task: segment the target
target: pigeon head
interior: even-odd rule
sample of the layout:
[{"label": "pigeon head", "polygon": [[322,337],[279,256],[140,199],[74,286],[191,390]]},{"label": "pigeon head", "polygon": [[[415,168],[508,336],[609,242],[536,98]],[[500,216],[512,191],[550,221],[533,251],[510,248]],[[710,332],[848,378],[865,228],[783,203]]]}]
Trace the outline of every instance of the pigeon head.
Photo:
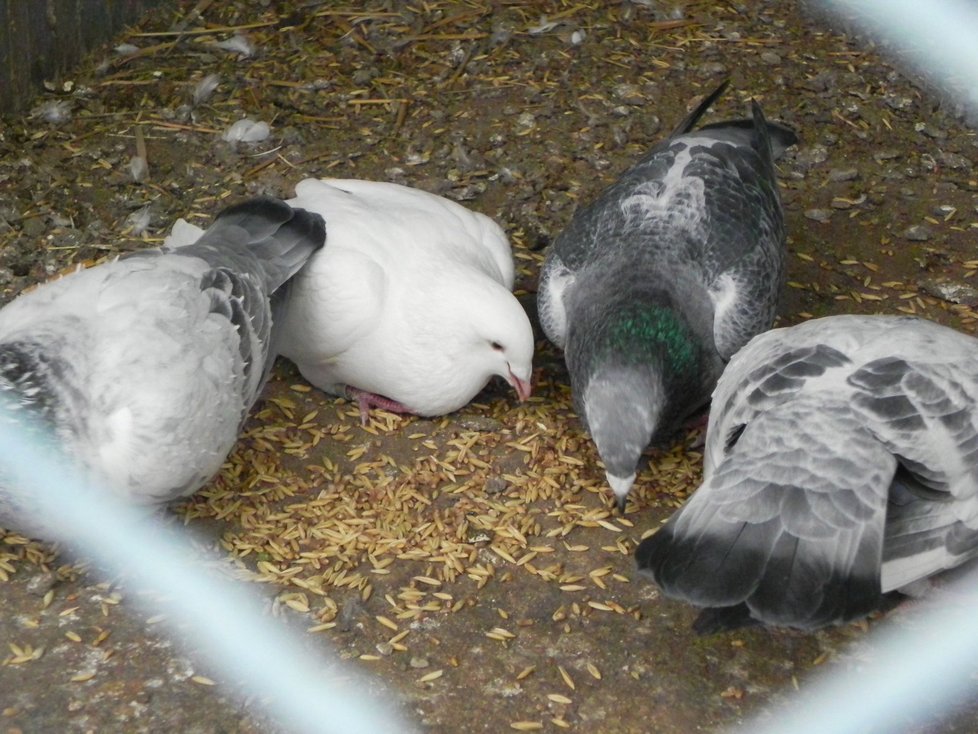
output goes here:
[{"label": "pigeon head", "polygon": [[[499,376],[515,389],[520,401],[530,397],[534,342],[532,328],[526,313],[514,295],[504,286],[489,277],[442,279],[435,288],[424,294],[424,311],[418,311],[411,333],[409,358],[424,366],[423,385],[434,381],[441,386],[439,400],[427,399],[427,411],[419,411],[414,407],[409,389],[394,397],[420,414],[440,415],[457,409],[470,401],[494,376]],[[438,318],[433,321],[428,314],[437,312]]]},{"label": "pigeon head", "polygon": [[640,458],[657,430],[664,403],[661,376],[653,369],[640,365],[625,367],[614,365],[606,365],[591,376],[583,393],[583,415],[606,469],[606,477],[614,493],[618,510],[623,512],[627,498],[635,479]]},{"label": "pigeon head", "polygon": [[623,510],[643,452],[652,441],[673,431],[681,418],[670,396],[697,389],[700,358],[700,348],[691,328],[677,310],[671,308],[667,297],[626,301],[615,296],[601,308],[595,304],[581,309],[568,332],[566,355],[577,411],[583,418],[605,464],[608,481],[616,496],[618,508]]},{"label": "pigeon head", "polygon": [[477,305],[470,319],[472,347],[467,356],[471,361],[471,368],[481,373],[486,383],[494,376],[500,376],[515,390],[520,401],[524,401],[531,396],[532,363],[534,344],[532,328],[525,311],[513,294],[493,282]]}]

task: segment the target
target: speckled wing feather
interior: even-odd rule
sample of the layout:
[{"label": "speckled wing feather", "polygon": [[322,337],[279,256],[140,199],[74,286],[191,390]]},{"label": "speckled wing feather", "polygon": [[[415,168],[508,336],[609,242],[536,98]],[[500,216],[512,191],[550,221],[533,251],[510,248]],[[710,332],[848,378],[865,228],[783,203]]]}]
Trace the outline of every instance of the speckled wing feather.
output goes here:
[{"label": "speckled wing feather", "polygon": [[709,426],[704,484],[657,534],[642,543],[636,554],[640,566],[650,572],[667,594],[707,608],[699,623],[700,631],[712,631],[748,620],[810,629],[862,616],[879,604],[882,594],[978,555],[976,511],[978,432],[976,412],[978,347],[973,339],[925,321],[882,317],[834,317],[760,335],[734,357],[717,387]]},{"label": "speckled wing feather", "polygon": [[177,247],[135,253],[129,257],[150,257],[167,254],[198,258],[212,267],[201,276],[200,288],[210,297],[211,312],[223,315],[236,327],[240,338],[239,348],[246,377],[244,399],[250,406],[266,380],[274,360],[272,320],[281,320],[287,297],[282,287],[303,266],[310,256],[325,240],[325,226],[322,216],[291,207],[279,199],[260,197],[246,201],[223,210],[208,229],[194,242]]},{"label": "speckled wing feather", "polygon": [[[723,140],[723,133],[732,131],[722,127],[699,132],[701,135],[718,136],[709,146],[713,160],[704,155],[696,157],[688,170],[690,175],[702,177],[706,189],[709,223],[703,260],[710,294],[715,307],[714,338],[717,350],[724,359],[728,359],[754,335],[770,327],[774,319],[784,273],[784,227],[773,162],[769,129],[759,106],[753,101],[752,106],[754,124],[749,145],[739,145]],[[730,166],[737,170],[734,178],[728,174]]]},{"label": "speckled wing feather", "polygon": [[916,355],[882,357],[867,363],[848,379],[855,389],[852,408],[881,444],[897,459],[901,470],[891,492],[882,570],[882,589],[888,592],[978,556],[978,399],[975,381],[978,359],[973,345],[970,353],[948,348],[940,338],[923,340]]}]

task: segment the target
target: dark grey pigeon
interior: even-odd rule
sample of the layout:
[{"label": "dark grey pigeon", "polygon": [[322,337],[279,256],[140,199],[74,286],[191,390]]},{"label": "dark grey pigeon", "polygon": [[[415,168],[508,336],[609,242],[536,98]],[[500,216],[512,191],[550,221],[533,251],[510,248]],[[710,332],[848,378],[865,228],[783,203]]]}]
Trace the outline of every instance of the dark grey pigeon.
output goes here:
[{"label": "dark grey pigeon", "polygon": [[[270,198],[258,198],[224,210],[195,245],[140,252],[64,276],[25,293],[0,310],[0,395],[9,409],[2,419],[16,421],[30,431],[38,424],[53,436],[65,456],[90,480],[141,505],[159,504],[194,492],[218,472],[234,444],[246,414],[260,392],[274,358],[273,319],[280,316],[286,282],[326,240],[323,218]],[[49,528],[31,505],[16,501],[0,476],[0,526],[46,538]]]},{"label": "dark grey pigeon", "polygon": [[705,405],[726,361],[754,335],[772,326],[783,277],[785,252],[783,218],[772,158],[797,141],[793,131],[765,120],[759,104],[752,102],[753,119],[717,123],[692,131],[694,124],[726,87],[725,81],[693,110],[670,137],[659,144],[586,207],[579,210],[548,251],[543,267],[538,296],[539,315],[547,337],[565,352],[575,406],[594,439],[622,511],[646,446],[667,441],[693,412]]},{"label": "dark grey pigeon", "polygon": [[655,579],[665,594],[705,608],[694,626],[699,632],[713,632],[753,623],[812,629],[857,618],[877,608],[886,592],[904,589],[978,555],[978,340],[925,320],[907,317],[849,315],[823,318],[757,336],[731,360],[714,393],[707,436],[704,483],[678,512],[636,550],[637,565]]}]

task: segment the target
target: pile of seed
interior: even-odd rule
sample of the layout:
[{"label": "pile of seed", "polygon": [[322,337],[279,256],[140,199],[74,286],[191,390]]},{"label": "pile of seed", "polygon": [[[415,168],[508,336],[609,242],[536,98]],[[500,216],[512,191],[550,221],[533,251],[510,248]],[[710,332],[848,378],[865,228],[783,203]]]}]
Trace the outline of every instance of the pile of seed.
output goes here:
[{"label": "pile of seed", "polygon": [[[463,578],[480,588],[499,573],[525,573],[566,590],[577,590],[587,577],[599,588],[627,580],[604,565],[584,573],[569,571],[552,559],[557,549],[584,554],[589,548],[574,542],[574,528],[601,528],[607,532],[603,550],[629,555],[635,536],[631,519],[612,515],[609,493],[592,444],[586,437],[571,409],[567,387],[551,378],[538,383],[536,396],[523,406],[513,406],[511,396],[500,394],[489,404],[473,404],[454,417],[429,422],[375,411],[368,426],[360,427],[358,410],[342,401],[309,410],[316,397],[305,384],[273,384],[275,394],[257,414],[221,476],[184,506],[186,518],[236,519],[221,541],[225,548],[252,563],[260,580],[283,584],[301,593],[290,597],[294,609],[315,611],[325,623],[337,613],[329,594],[336,589],[356,589],[365,601],[377,590],[394,601],[390,613],[397,619],[415,619],[428,612],[450,611],[458,602],[449,591]],[[637,500],[644,503],[654,494],[659,501],[676,507],[699,481],[701,456],[678,445],[639,474]],[[383,583],[396,564],[408,565],[411,582],[397,589]],[[385,445],[397,447],[397,457],[384,452]]]}]

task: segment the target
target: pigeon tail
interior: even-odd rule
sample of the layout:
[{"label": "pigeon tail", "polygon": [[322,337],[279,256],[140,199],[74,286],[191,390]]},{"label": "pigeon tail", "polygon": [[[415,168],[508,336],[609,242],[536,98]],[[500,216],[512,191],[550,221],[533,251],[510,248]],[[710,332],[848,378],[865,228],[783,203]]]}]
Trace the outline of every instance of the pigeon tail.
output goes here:
[{"label": "pigeon tail", "polygon": [[[165,249],[164,253],[200,259],[212,267],[201,277],[199,288],[210,297],[210,311],[228,319],[238,329],[239,349],[246,376],[245,398],[249,405],[268,378],[277,352],[279,333],[272,329],[272,320],[281,321],[289,304],[286,286],[290,279],[325,242],[325,223],[320,215],[293,208],[282,201],[271,197],[258,197],[230,207],[219,213],[212,224],[194,243]],[[152,252],[136,253],[131,257],[148,257]]]},{"label": "pigeon tail", "polygon": [[[799,140],[797,133],[791,128],[781,123],[766,120],[758,103],[752,99],[752,117],[711,123],[700,127],[695,133],[713,133],[718,139],[722,138],[740,145],[751,145],[757,151],[756,141],[762,131],[769,142],[771,149],[771,160],[778,160],[787,148],[796,144]],[[757,116],[757,112],[761,113],[759,121]]]},{"label": "pigeon tail", "polygon": [[728,78],[722,81],[713,92],[708,95],[678,124],[669,137],[674,138],[690,132],[699,120],[712,105],[725,91],[729,85],[730,79]]},{"label": "pigeon tail", "polygon": [[283,201],[270,197],[258,197],[227,208],[218,215],[214,222],[194,244],[175,249],[175,253],[200,257],[214,266],[227,262],[225,250],[228,245],[247,245],[252,255],[260,261],[265,274],[267,292],[272,293],[292,277],[306,262],[312,254],[324,245],[326,237],[325,223],[322,216],[302,209],[294,209]]},{"label": "pigeon tail", "polygon": [[751,144],[761,161],[762,169],[766,171],[773,171],[773,164],[774,158],[770,133],[762,108],[752,97],[751,104],[753,131]]},{"label": "pigeon tail", "polygon": [[758,623],[810,630],[861,617],[877,608],[881,599],[878,571],[867,561],[859,571],[827,563],[812,553],[809,545],[778,531],[776,521],[760,524],[744,523],[721,530],[710,528],[697,534],[678,535],[668,524],[638,546],[635,555],[640,571],[652,577],[667,597],[681,599],[704,609],[693,628],[700,634],[710,634]]},{"label": "pigeon tail", "polygon": [[745,604],[739,604],[734,606],[710,608],[702,610],[692,624],[692,628],[695,633],[702,636],[707,636],[759,625],[758,621],[751,616],[750,608]]}]

